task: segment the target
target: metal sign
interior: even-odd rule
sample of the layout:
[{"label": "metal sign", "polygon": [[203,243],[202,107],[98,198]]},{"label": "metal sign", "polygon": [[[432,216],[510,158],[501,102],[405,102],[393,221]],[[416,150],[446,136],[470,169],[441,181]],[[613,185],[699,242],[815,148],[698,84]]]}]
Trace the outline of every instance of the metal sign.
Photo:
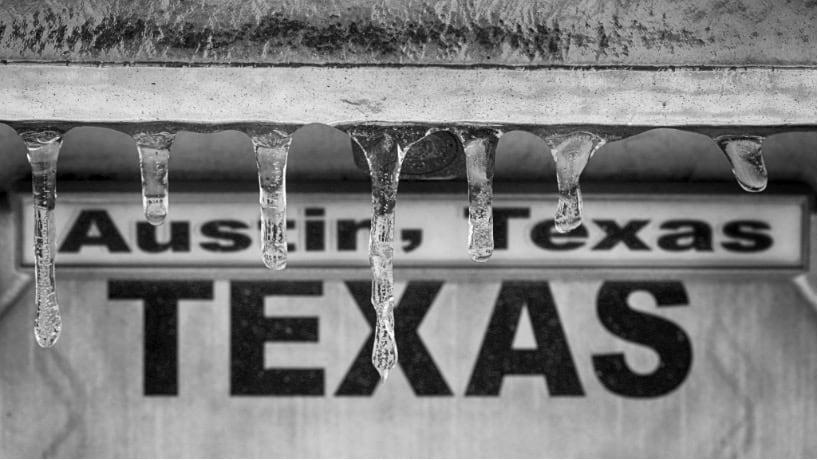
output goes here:
[{"label": "metal sign", "polygon": [[[567,235],[556,232],[553,220],[553,195],[498,195],[493,202],[495,251],[487,266],[497,268],[589,267],[594,268],[727,268],[802,269],[806,198],[799,196],[702,195],[698,194],[655,195],[589,194],[585,197],[585,224]],[[262,267],[259,250],[257,195],[248,193],[174,193],[168,223],[157,228],[145,221],[138,195],[124,193],[61,193],[56,213],[58,264],[65,267]],[[368,267],[368,231],[371,209],[369,197],[363,194],[315,194],[288,194],[289,267]],[[465,251],[468,228],[466,199],[459,195],[401,194],[397,203],[396,266],[475,268]],[[30,198],[22,198],[21,265],[33,266],[33,234],[26,230],[33,220]]]},{"label": "metal sign", "polygon": [[[32,290],[12,298],[0,323],[0,360],[5,366],[0,392],[4,418],[0,453],[21,456],[156,456],[547,457],[644,456],[648,457],[815,456],[815,312],[789,280],[750,271],[750,277],[701,278],[702,267],[732,270],[755,268],[798,270],[802,261],[806,198],[801,195],[586,195],[584,230],[566,236],[552,231],[553,195],[501,195],[494,201],[496,253],[487,266],[473,264],[466,253],[465,196],[400,194],[398,201],[398,265],[404,264],[396,283],[396,338],[401,358],[386,384],[370,364],[375,320],[366,263],[369,196],[354,193],[289,194],[290,263],[300,275],[266,271],[259,260],[257,194],[173,193],[168,222],[157,228],[144,221],[138,193],[61,193],[57,207],[59,266],[66,268],[58,278],[66,328],[71,329],[51,351],[41,352],[31,337]],[[30,202],[16,199],[21,264],[30,265]],[[328,278],[323,267],[335,266],[342,275]],[[38,437],[25,435],[36,418]],[[473,276],[496,267],[493,278]],[[593,276],[582,275],[586,267],[600,267]]]},{"label": "metal sign", "polygon": [[[815,450],[815,313],[790,284],[782,279],[724,280],[555,280],[468,282],[437,278],[397,283],[396,329],[401,361],[385,384],[370,363],[374,316],[367,277],[329,282],[320,278],[284,281],[205,276],[171,280],[159,273],[124,280],[97,268],[93,277],[61,277],[66,326],[77,332],[65,335],[53,351],[37,350],[31,335],[30,295],[21,296],[0,324],[0,360],[5,366],[0,385],[4,415],[2,453],[12,455],[103,453],[142,456],[337,457],[465,457],[488,456],[598,457],[608,455],[650,457],[810,456]],[[34,419],[43,424],[36,437],[24,435]]]}]

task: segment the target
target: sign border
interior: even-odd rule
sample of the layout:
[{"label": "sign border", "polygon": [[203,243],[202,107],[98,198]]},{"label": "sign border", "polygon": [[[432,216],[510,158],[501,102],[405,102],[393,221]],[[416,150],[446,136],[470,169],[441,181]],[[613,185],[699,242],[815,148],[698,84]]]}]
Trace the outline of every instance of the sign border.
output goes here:
[{"label": "sign border", "polygon": [[[467,281],[489,279],[595,278],[602,274],[616,274],[617,279],[662,279],[674,276],[689,278],[742,278],[749,274],[782,277],[793,277],[808,271],[808,259],[805,252],[810,246],[810,214],[814,205],[802,184],[786,184],[774,187],[775,191],[750,195],[744,192],[736,192],[733,184],[713,183],[696,184],[695,190],[685,183],[663,184],[583,184],[583,195],[587,197],[646,200],[678,199],[687,201],[715,196],[724,201],[742,201],[750,198],[767,203],[785,201],[799,203],[801,210],[800,234],[801,253],[797,262],[791,265],[770,266],[750,265],[742,267],[713,265],[683,266],[610,265],[544,266],[518,265],[436,265],[432,267],[395,263],[396,280],[439,278]],[[371,276],[369,267],[356,265],[305,265],[288,267],[282,271],[273,271],[265,268],[259,256],[258,267],[241,264],[222,264],[212,267],[192,265],[127,265],[118,266],[61,264],[57,258],[58,275],[85,278],[103,271],[119,278],[143,278],[148,274],[161,274],[163,278],[216,277],[240,276],[253,279],[354,279]],[[173,183],[169,194],[172,202],[195,202],[198,194],[207,191],[211,198],[222,202],[232,202],[230,197],[256,190],[245,184],[220,184],[214,188],[212,183]],[[127,192],[133,192],[133,199],[139,202],[138,186],[134,189],[127,184],[80,182],[58,183],[58,193],[86,195],[88,200],[105,204],[112,203],[110,193],[115,193],[117,202],[124,201]],[[455,193],[462,195],[463,205],[468,205],[463,185],[459,183],[409,182],[400,186],[397,212],[399,217],[401,196],[405,200],[407,195],[430,200],[450,200]],[[340,194],[359,194],[364,190],[369,192],[367,183],[336,183],[288,183],[288,192],[330,200]],[[557,197],[552,184],[525,183],[521,184],[497,183],[494,194],[556,203]],[[20,271],[30,271],[34,265],[24,263],[22,239],[24,228],[22,206],[31,184],[20,184],[11,194],[11,206],[15,216],[15,268]],[[464,238],[463,259],[468,261]],[[57,206],[67,199],[58,197]]]}]

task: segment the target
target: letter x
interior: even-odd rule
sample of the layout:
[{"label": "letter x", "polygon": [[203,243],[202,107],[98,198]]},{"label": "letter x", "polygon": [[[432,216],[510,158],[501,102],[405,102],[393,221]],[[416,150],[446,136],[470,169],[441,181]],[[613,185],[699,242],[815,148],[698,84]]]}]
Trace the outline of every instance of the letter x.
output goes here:
[{"label": "letter x", "polygon": [[614,220],[594,220],[594,223],[602,229],[606,233],[605,238],[592,248],[594,250],[609,250],[621,242],[627,246],[630,250],[651,250],[636,234],[650,222],[647,220],[637,220],[629,221],[624,227],[620,227]]},{"label": "letter x", "polygon": [[[417,334],[417,330],[442,286],[443,282],[410,282],[395,310],[395,334],[400,358],[398,362],[417,396],[450,396],[452,392],[444,379],[425,345]],[[346,285],[370,326],[371,331],[352,365],[336,392],[336,396],[367,396],[372,394],[380,381],[379,375],[371,363],[372,346],[376,321],[375,311],[370,303],[371,293],[371,283],[367,281],[349,281]]]}]

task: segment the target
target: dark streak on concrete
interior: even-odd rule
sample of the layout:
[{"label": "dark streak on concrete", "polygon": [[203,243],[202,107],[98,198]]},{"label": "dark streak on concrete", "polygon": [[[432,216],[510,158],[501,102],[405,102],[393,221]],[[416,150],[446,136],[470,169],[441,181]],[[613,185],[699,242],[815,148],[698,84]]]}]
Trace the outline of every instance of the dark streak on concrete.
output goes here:
[{"label": "dark streak on concrete", "polygon": [[[323,8],[306,1],[293,11],[270,6],[266,12],[232,14],[235,6],[202,6],[199,10],[173,6],[167,12],[151,1],[142,9],[117,6],[91,13],[68,2],[38,3],[23,10],[3,4],[12,0],[0,0],[0,31],[0,59],[16,60],[132,62],[137,61],[182,61],[201,63],[379,63],[540,65],[649,64],[688,65],[697,61],[673,56],[677,50],[686,50],[705,65],[758,64],[815,64],[814,45],[794,54],[800,58],[783,63],[769,47],[759,47],[755,57],[735,62],[727,58],[750,39],[750,32],[740,20],[733,30],[707,31],[685,20],[674,23],[639,13],[644,5],[632,7],[625,16],[588,12],[584,19],[572,19],[568,11],[535,16],[489,8],[474,12],[465,1],[456,15],[441,15],[430,0],[400,11],[382,11],[358,5],[322,17]],[[815,11],[812,7],[812,24],[795,25],[793,32],[778,28],[787,40],[795,36],[798,42],[815,35]],[[708,16],[705,6],[683,13],[684,18]],[[788,14],[803,6],[789,4]],[[712,56],[708,46],[723,50]],[[785,20],[772,18],[774,26]],[[753,23],[759,19],[750,17],[744,22]]]},{"label": "dark streak on concrete", "polygon": [[[563,52],[571,42],[592,43],[593,38],[561,31],[556,21],[552,27],[540,25],[525,31],[522,26],[506,27],[486,23],[470,26],[452,26],[433,16],[395,26],[365,22],[332,20],[317,24],[284,16],[280,11],[265,16],[259,21],[218,28],[189,22],[174,24],[159,22],[151,18],[108,16],[100,20],[91,17],[72,29],[65,24],[65,17],[47,11],[0,24],[0,30],[11,29],[5,40],[18,45],[13,48],[22,56],[34,55],[48,59],[94,58],[115,51],[126,59],[145,59],[169,56],[186,56],[193,60],[217,61],[232,60],[266,61],[266,50],[299,50],[314,54],[320,60],[333,60],[333,56],[346,55],[353,59],[367,57],[379,60],[401,59],[405,49],[419,50],[427,46],[435,50],[435,60],[449,61],[456,56],[465,42],[473,45],[476,61],[490,60],[502,53],[501,47],[506,43],[532,61],[563,62]],[[148,45],[160,51],[152,55],[143,49]],[[10,52],[6,51],[7,58],[13,58]]]}]

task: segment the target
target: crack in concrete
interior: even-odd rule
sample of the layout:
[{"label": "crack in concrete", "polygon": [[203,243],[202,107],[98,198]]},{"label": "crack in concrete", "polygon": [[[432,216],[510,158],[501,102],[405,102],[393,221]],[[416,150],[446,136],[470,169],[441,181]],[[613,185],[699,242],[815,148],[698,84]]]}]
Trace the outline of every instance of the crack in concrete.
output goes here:
[{"label": "crack in concrete", "polygon": [[[753,368],[751,359],[743,348],[729,333],[731,329],[725,325],[721,314],[717,313],[707,336],[711,338],[709,347],[716,372],[728,386],[729,392],[738,397],[741,402],[742,415],[739,420],[730,426],[725,433],[716,443],[719,452],[712,454],[706,454],[718,457],[741,457],[748,456],[754,438],[755,424],[754,402],[746,387],[742,382],[731,370],[730,365],[739,364],[739,370],[743,367]],[[729,353],[717,351],[718,340],[722,340],[730,349]],[[724,356],[738,357],[740,359],[725,362]],[[751,368],[749,373],[753,373]]]},{"label": "crack in concrete", "polygon": [[55,374],[51,373],[45,359],[41,356],[36,358],[37,368],[43,379],[66,410],[67,416],[61,428],[54,436],[49,444],[42,452],[42,457],[47,458],[80,456],[79,451],[71,453],[59,452],[65,443],[74,433],[78,433],[77,437],[80,447],[84,446],[86,441],[86,433],[81,409],[85,406],[86,400],[85,391],[80,379],[66,358],[57,349],[47,350],[41,353],[47,355],[68,383],[67,388],[59,384]]}]

